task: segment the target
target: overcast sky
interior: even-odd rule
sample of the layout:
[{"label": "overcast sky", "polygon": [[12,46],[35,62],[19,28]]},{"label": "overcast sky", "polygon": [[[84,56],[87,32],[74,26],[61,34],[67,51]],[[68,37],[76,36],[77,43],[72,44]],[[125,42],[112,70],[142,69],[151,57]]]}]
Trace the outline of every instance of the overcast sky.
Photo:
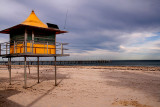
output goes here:
[{"label": "overcast sky", "polygon": [[[0,0],[0,30],[13,26],[22,22],[27,18],[33,9],[38,17],[45,23],[47,22],[57,24],[60,28],[60,29],[69,31],[69,34],[57,35],[57,42],[64,42],[70,44],[66,47],[70,50],[65,52],[71,53],[68,59],[106,59],[110,60],[117,59],[160,59],[160,0]],[[4,42],[9,40],[7,35],[3,34],[0,34],[0,42]],[[68,10],[66,25],[65,26],[65,21],[67,10]]]}]

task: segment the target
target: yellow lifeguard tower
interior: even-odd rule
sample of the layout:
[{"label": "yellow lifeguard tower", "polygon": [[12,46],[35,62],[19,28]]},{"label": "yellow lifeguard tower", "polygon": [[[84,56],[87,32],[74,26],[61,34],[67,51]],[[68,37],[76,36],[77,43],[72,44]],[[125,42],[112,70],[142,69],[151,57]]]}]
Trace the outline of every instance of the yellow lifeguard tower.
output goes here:
[{"label": "yellow lifeguard tower", "polygon": [[[63,45],[65,45],[68,43],[60,43],[56,42],[56,34],[67,33],[67,31],[64,31],[60,30],[58,26],[54,24],[50,24],[50,23],[45,24],[38,18],[33,10],[32,11],[28,18],[20,24],[17,25],[0,31],[0,33],[9,34],[10,34],[10,40],[9,42],[1,43],[0,46],[0,56],[4,58],[8,58],[9,60],[9,64],[10,80],[10,85],[11,83],[11,58],[14,57],[24,57],[25,67],[24,69],[25,85],[24,87],[28,87],[26,85],[27,74],[26,76],[26,57],[37,57],[38,73],[38,83],[39,81],[39,57],[55,57],[55,78],[56,76],[56,57],[59,56],[69,56],[68,54],[64,54],[63,49],[64,51]],[[62,48],[57,48],[57,46],[59,46]],[[62,51],[57,53],[58,49],[60,51]],[[56,84],[56,77],[55,79],[55,86]]]}]

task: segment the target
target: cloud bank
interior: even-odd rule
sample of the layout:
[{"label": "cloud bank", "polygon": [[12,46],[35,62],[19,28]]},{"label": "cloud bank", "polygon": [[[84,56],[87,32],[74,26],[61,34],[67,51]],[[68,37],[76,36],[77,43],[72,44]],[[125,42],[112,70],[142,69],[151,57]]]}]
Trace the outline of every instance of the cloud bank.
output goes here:
[{"label": "cloud bank", "polygon": [[[68,30],[70,33],[62,35],[57,35],[57,41],[70,43],[68,47],[70,55],[69,59],[105,59],[160,59],[160,36],[160,13],[159,15],[160,7],[160,0],[64,0],[36,0],[32,1],[8,0],[0,0],[0,12],[1,10],[0,19],[0,24],[1,22],[0,30],[20,23],[26,19],[30,13],[33,8],[38,16],[43,22],[48,22],[58,24],[61,29],[63,30]],[[0,35],[1,41],[8,41],[7,35]],[[66,24],[65,29],[64,28],[65,19],[66,15],[68,9],[67,20]]]}]

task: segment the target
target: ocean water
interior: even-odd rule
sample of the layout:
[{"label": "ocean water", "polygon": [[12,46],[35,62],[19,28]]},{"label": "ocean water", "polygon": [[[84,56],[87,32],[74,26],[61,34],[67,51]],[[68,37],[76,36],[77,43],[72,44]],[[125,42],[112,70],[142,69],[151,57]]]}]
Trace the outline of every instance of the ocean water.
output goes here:
[{"label": "ocean water", "polygon": [[[95,61],[88,62],[84,61],[76,62],[76,63],[73,61],[65,61],[63,62],[62,60],[61,64],[58,60],[56,64],[59,65],[76,65],[91,66],[147,66],[160,67],[160,60],[110,60],[112,61],[107,61],[106,63],[99,61],[101,62]],[[54,65],[54,61],[40,61],[39,64],[42,65]],[[19,62],[15,61],[16,62],[12,62],[12,64],[17,65],[24,65],[24,62],[23,61]],[[37,65],[37,62],[35,61],[28,61],[27,64],[29,63],[31,65]],[[8,62],[0,61],[0,65],[8,64]]]},{"label": "ocean water", "polygon": [[[65,63],[61,65],[76,65],[91,66],[151,66],[158,67],[159,66],[160,68],[160,60],[111,60],[111,61],[104,63],[98,63],[94,62],[90,63],[83,62],[81,63],[71,64]],[[58,63],[57,65],[59,65]]]},{"label": "ocean water", "polygon": [[154,67],[159,66],[160,68],[160,60],[112,60],[114,61],[110,61],[110,62],[103,65],[107,66],[156,66]]},{"label": "ocean water", "polygon": [[86,62],[79,64],[63,64],[66,65],[76,65],[91,66],[147,66],[160,67],[160,60],[112,60],[106,63],[84,63]]}]

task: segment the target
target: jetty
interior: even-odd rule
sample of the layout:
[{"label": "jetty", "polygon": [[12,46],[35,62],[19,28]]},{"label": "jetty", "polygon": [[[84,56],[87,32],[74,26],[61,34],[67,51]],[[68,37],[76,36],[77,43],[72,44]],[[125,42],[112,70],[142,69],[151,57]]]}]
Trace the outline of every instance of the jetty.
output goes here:
[{"label": "jetty", "polygon": [[[96,64],[96,65],[100,64],[104,64],[110,62],[109,60],[67,60],[65,61],[56,61],[56,65],[77,65],[92,64]],[[39,65],[54,65],[55,63],[55,61],[39,61]],[[12,61],[12,65],[24,65],[24,61]],[[26,61],[28,65],[37,65],[37,61]],[[8,61],[0,61],[0,65],[7,65],[8,63]]]}]

